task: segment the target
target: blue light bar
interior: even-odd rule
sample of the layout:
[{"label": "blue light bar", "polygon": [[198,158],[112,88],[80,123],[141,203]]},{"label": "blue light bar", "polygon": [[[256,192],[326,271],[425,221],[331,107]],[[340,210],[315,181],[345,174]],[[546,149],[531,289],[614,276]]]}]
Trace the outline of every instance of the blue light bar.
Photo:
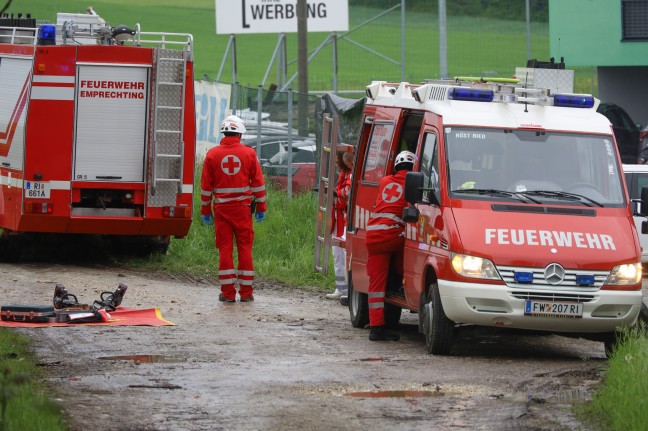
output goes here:
[{"label": "blue light bar", "polygon": [[576,283],[581,286],[590,286],[594,284],[595,280],[595,279],[594,275],[576,275]]},{"label": "blue light bar", "polygon": [[40,26],[38,30],[38,45],[56,45],[56,25],[45,24]]},{"label": "blue light bar", "polygon": [[590,95],[566,94],[557,94],[553,96],[554,98],[554,106],[564,107],[583,108],[592,108],[594,105],[594,97]]},{"label": "blue light bar", "polygon": [[449,90],[448,98],[454,100],[470,101],[485,102],[492,102],[494,97],[494,93],[492,90],[480,89],[474,89],[454,87]]},{"label": "blue light bar", "polygon": [[521,272],[515,271],[514,274],[514,280],[519,283],[532,283],[533,279],[533,273],[531,272]]}]

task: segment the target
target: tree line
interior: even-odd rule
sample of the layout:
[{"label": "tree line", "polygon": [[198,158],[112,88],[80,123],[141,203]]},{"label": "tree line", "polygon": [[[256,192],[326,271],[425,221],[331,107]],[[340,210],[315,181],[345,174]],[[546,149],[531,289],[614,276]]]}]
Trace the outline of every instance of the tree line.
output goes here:
[{"label": "tree line", "polygon": [[[510,20],[522,21],[526,20],[526,0],[446,0],[446,11],[448,15],[460,16],[483,17]],[[548,0],[529,0],[530,12],[530,20],[537,22],[548,22]],[[406,0],[406,10],[414,12],[438,12],[438,0]],[[349,6],[359,6],[375,8],[388,8],[400,4],[400,0],[349,0]]]}]

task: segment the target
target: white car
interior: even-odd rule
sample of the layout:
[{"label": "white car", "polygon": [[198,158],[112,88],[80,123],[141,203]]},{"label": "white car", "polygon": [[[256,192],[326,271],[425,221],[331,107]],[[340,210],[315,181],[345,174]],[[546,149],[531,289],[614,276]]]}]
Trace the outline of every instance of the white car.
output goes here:
[{"label": "white car", "polygon": [[[641,188],[648,186],[648,165],[640,164],[624,164],[623,169],[630,198],[633,200],[641,198]],[[634,201],[632,204],[635,224],[639,237],[642,250],[642,256],[641,261],[644,268],[648,267],[648,234],[641,234],[642,223],[648,219],[648,218],[637,215],[640,204]]]}]

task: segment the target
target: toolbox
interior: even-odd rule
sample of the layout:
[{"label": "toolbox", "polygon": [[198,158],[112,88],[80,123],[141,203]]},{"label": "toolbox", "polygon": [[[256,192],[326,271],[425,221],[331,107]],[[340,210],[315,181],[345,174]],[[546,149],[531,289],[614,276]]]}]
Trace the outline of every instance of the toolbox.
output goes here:
[{"label": "toolbox", "polygon": [[5,306],[0,306],[0,316],[1,320],[6,321],[25,322],[42,323],[56,320],[56,317],[53,306],[37,305],[38,306],[30,305],[7,305]]}]

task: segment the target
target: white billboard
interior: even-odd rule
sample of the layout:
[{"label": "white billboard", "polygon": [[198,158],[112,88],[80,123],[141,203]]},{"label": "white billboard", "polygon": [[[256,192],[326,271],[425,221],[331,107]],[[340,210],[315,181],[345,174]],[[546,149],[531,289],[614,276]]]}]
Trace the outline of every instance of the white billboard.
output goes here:
[{"label": "white billboard", "polygon": [[[297,32],[297,0],[216,0],[216,34],[288,33]],[[308,32],[348,31],[348,0],[307,0]]]}]

